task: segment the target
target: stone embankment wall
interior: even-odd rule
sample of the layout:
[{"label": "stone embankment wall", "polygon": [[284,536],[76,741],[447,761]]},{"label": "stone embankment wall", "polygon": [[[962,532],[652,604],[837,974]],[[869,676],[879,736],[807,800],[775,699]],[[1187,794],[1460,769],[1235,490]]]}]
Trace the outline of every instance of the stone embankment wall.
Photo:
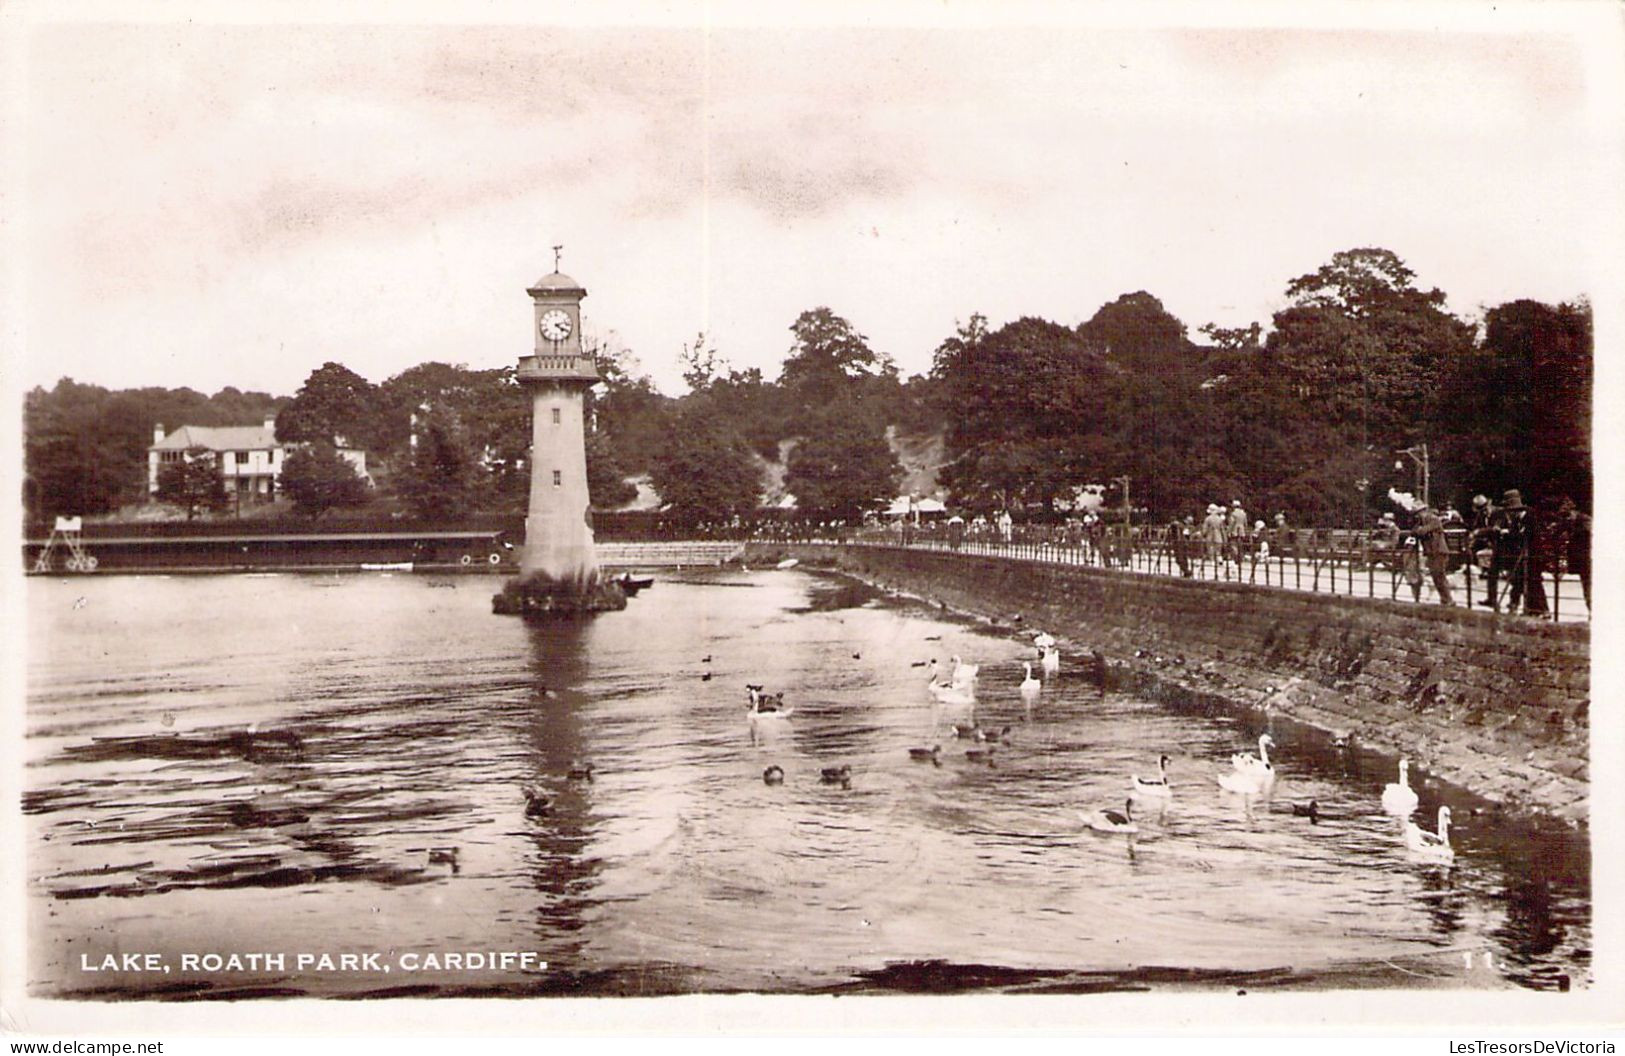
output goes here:
[{"label": "stone embankment wall", "polygon": [[1107,570],[892,548],[811,546],[793,549],[807,564],[841,568],[866,580],[1014,626],[1043,629],[1105,654],[1113,677],[1132,679],[1138,687],[1210,694],[1338,733],[1355,732],[1361,746],[1405,757],[1431,775],[1513,809],[1555,814],[1579,825],[1588,823],[1589,631],[1585,625],[1564,625],[1456,608],[1334,597],[1252,586],[1139,575]]}]

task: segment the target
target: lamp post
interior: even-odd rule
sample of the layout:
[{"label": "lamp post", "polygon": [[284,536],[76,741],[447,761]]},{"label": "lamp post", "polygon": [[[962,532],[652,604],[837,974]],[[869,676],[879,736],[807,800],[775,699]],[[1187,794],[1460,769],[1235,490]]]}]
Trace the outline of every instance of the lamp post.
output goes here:
[{"label": "lamp post", "polygon": [[[1421,494],[1422,502],[1426,505],[1430,505],[1430,467],[1428,446],[1424,443],[1395,452],[1407,456],[1420,468],[1421,476]],[[1395,469],[1403,469],[1403,462],[1396,460]]]}]

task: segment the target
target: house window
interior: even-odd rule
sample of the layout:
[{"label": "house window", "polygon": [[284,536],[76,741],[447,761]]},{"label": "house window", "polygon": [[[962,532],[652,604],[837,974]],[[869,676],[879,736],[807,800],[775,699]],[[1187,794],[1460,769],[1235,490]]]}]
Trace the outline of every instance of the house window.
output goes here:
[{"label": "house window", "polygon": [[553,470],[553,484],[556,488],[562,486],[562,472],[559,470]]},{"label": "house window", "polygon": [[161,461],[165,463],[175,463],[181,461],[182,457],[182,453],[178,451],[166,451],[161,453]]},{"label": "house window", "polygon": [[551,412],[552,422],[555,426],[561,424],[561,413],[560,408],[554,407]]}]

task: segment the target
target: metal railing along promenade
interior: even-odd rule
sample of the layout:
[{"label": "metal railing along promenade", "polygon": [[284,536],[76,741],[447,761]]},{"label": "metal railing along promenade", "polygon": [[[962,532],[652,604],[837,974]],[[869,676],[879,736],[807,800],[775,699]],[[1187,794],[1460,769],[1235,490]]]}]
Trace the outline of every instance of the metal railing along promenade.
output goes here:
[{"label": "metal railing along promenade", "polygon": [[[1177,540],[1167,526],[1125,529],[1120,524],[1085,534],[1058,526],[1013,526],[1008,533],[941,526],[874,528],[829,535],[822,541],[887,546],[1068,565],[1089,566],[1140,574],[1250,584],[1287,590],[1428,604],[1440,602],[1424,557],[1404,533],[1334,529],[1274,529],[1229,542],[1209,541],[1193,536]],[[1446,532],[1451,547],[1447,579],[1454,604],[1489,612],[1487,571],[1464,552],[1465,531]],[[1543,564],[1541,573],[1549,619],[1582,623],[1590,618],[1579,578],[1559,567]],[[1497,601],[1502,610],[1510,609],[1508,574],[1498,576]]]}]

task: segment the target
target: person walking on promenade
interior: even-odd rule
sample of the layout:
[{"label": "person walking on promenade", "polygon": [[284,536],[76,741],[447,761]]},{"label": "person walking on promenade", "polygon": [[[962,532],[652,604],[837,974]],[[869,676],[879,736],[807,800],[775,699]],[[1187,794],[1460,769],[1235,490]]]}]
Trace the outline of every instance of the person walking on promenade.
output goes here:
[{"label": "person walking on promenade", "polygon": [[1239,568],[1247,548],[1247,542],[1250,535],[1250,524],[1248,516],[1239,499],[1233,500],[1226,527],[1226,533],[1229,544],[1230,558]]},{"label": "person walking on promenade", "polygon": [[1182,576],[1189,579],[1192,575],[1189,551],[1190,537],[1193,533],[1193,518],[1187,515],[1182,522],[1177,516],[1167,525],[1167,536],[1165,544]]},{"label": "person walking on promenade", "polygon": [[1431,506],[1424,506],[1419,512],[1414,532],[1420,542],[1422,555],[1438,596],[1439,604],[1449,606],[1454,604],[1451,588],[1447,576],[1450,551],[1442,518]]},{"label": "person walking on promenade", "polygon": [[[1517,612],[1521,603],[1525,614],[1543,616],[1547,614],[1546,601],[1541,577],[1535,522],[1528,507],[1523,504],[1519,489],[1509,489],[1504,493],[1502,505],[1491,521],[1498,538],[1490,582],[1495,583],[1498,573],[1507,577],[1508,612]],[[1498,599],[1492,593],[1492,606],[1499,611]]]},{"label": "person walking on promenade", "polygon": [[1272,530],[1275,541],[1274,551],[1284,557],[1294,557],[1293,534],[1285,512],[1279,512],[1274,516]]},{"label": "person walking on promenade", "polygon": [[1207,515],[1202,524],[1202,536],[1205,546],[1205,555],[1208,562],[1215,564],[1222,558],[1225,540],[1225,521],[1222,508],[1216,504],[1209,504]]},{"label": "person walking on promenade", "polygon": [[1497,581],[1498,572],[1494,557],[1496,533],[1493,524],[1496,508],[1484,494],[1477,494],[1472,501],[1473,514],[1468,526],[1467,541],[1467,562],[1463,573],[1468,584],[1469,600],[1471,596],[1470,582],[1474,567],[1479,568],[1486,590],[1486,596],[1479,601],[1480,605],[1496,607]]},{"label": "person walking on promenade", "polygon": [[1567,535],[1565,547],[1567,570],[1580,578],[1584,599],[1589,613],[1591,609],[1590,587],[1591,583],[1591,562],[1592,516],[1581,511],[1570,499],[1565,498],[1561,509],[1566,522]]}]

